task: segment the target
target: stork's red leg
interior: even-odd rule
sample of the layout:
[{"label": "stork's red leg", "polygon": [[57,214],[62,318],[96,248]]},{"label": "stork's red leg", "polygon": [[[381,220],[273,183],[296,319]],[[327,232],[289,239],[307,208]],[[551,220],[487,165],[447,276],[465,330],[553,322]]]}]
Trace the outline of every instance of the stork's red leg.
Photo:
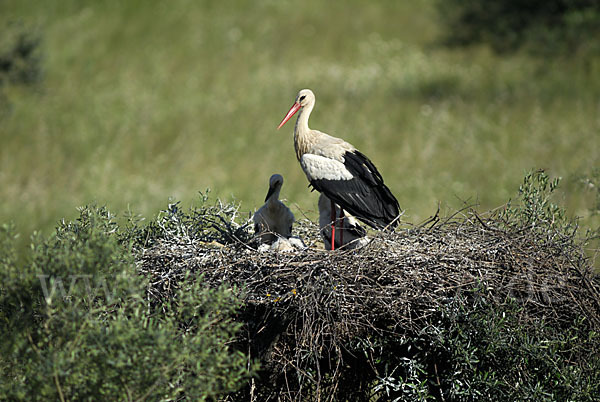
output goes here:
[{"label": "stork's red leg", "polygon": [[343,242],[344,224],[343,220],[344,218],[344,211],[341,207],[340,210],[340,219],[339,217],[340,223],[340,234],[339,232],[340,243],[343,247],[344,244]]},{"label": "stork's red leg", "polygon": [[333,251],[335,247],[335,227],[336,217],[335,204],[332,200],[331,203],[331,226],[332,230],[331,237],[331,250]]}]

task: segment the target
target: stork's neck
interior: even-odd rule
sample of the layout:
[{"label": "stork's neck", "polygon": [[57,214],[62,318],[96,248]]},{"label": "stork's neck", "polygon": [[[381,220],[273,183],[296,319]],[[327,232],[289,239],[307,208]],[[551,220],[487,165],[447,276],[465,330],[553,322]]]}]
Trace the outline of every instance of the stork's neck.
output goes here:
[{"label": "stork's neck", "polygon": [[279,198],[281,187],[279,186],[274,189],[274,191],[267,200],[267,204],[269,208],[274,208],[279,202]]},{"label": "stork's neck", "polygon": [[313,140],[314,135],[308,124],[309,117],[314,107],[314,102],[306,105],[300,109],[298,115],[294,131],[294,143],[297,159],[300,160],[303,154],[307,152]]}]

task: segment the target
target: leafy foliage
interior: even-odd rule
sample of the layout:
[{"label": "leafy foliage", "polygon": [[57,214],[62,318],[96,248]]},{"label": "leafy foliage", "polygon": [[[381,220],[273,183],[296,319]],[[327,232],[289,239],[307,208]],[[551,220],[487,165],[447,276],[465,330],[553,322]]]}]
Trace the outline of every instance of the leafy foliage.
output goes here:
[{"label": "leafy foliage", "polygon": [[528,172],[523,179],[523,183],[519,188],[517,203],[510,199],[501,215],[508,226],[526,228],[547,234],[550,239],[559,234],[568,239],[573,239],[578,227],[577,222],[570,219],[566,214],[565,209],[553,201],[553,194],[560,184],[560,178],[552,179],[542,170]]},{"label": "leafy foliage", "polygon": [[146,297],[147,281],[136,271],[131,246],[119,239],[129,237],[123,234],[107,208],[87,207],[81,209],[79,218],[74,222],[62,222],[49,239],[34,238],[29,259],[25,264],[18,264],[11,246],[13,236],[10,226],[2,229],[2,254],[0,260],[0,330],[4,335],[0,346],[1,394],[10,399],[90,400],[95,399],[160,400],[184,397],[203,400],[237,389],[249,375],[245,356],[231,348],[230,343],[239,327],[231,318],[238,307],[234,289],[224,288],[205,289],[198,278],[188,277],[188,285],[177,292],[173,301],[160,310],[150,309]]},{"label": "leafy foliage", "polygon": [[513,298],[500,305],[494,305],[481,293],[473,295],[472,301],[456,300],[444,311],[441,329],[433,346],[448,360],[445,373],[441,378],[442,388],[447,390],[447,396],[452,400],[471,398],[486,398],[504,400],[593,400],[598,390],[600,357],[596,354],[589,355],[589,350],[597,345],[597,334],[591,328],[584,318],[575,319],[569,328],[554,328],[541,318],[530,327],[521,325],[522,308]]},{"label": "leafy foliage", "polygon": [[136,221],[134,216],[129,218],[129,225],[123,235],[127,237],[123,240],[131,241],[134,248],[140,250],[152,247],[158,240],[166,238],[175,239],[179,242],[188,243],[194,239],[206,243],[231,244],[238,245],[249,242],[251,238],[247,230],[249,222],[237,223],[240,218],[239,205],[232,203],[228,204],[218,201],[212,206],[209,202],[209,191],[199,193],[198,205],[191,207],[188,212],[183,209],[180,202],[169,203],[165,210],[161,210],[157,217],[146,225],[141,225],[141,221]]},{"label": "leafy foliage", "polygon": [[498,304],[487,298],[484,290],[480,289],[451,301],[440,311],[439,322],[411,337],[395,339],[390,338],[386,343],[377,345],[371,341],[363,345],[365,352],[378,357],[378,366],[384,368],[384,374],[377,379],[373,394],[386,399],[419,401],[432,400],[480,400],[486,398],[492,400],[595,400],[599,388],[600,370],[600,356],[592,350],[598,345],[598,335],[583,318],[574,320],[573,326],[559,330],[542,319],[532,326],[519,322],[524,312],[515,299],[507,299],[503,304]]}]

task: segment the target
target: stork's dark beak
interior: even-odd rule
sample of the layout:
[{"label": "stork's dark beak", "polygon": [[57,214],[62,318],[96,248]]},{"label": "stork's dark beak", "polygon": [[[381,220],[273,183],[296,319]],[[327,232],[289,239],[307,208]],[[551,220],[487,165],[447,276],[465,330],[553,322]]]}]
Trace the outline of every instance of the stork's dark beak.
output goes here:
[{"label": "stork's dark beak", "polygon": [[265,198],[265,202],[267,202],[267,201],[270,197],[275,191],[275,186],[270,186],[267,194]]},{"label": "stork's dark beak", "polygon": [[277,128],[278,129],[279,129],[296,113],[301,107],[300,103],[296,102],[295,102],[293,106],[291,107],[286,115],[281,122]]}]

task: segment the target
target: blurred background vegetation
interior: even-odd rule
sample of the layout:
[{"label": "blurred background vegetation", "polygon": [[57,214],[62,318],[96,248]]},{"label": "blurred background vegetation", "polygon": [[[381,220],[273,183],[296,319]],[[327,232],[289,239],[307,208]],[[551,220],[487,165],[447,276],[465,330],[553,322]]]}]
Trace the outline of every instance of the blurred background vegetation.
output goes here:
[{"label": "blurred background vegetation", "polygon": [[496,208],[514,196],[527,170],[543,168],[553,177],[563,177],[558,198],[571,216],[583,216],[584,225],[596,228],[600,203],[600,7],[596,1],[504,2],[417,0],[413,1],[337,2],[266,0],[249,2],[193,1],[161,1],[4,0],[0,8],[0,222],[14,221],[25,245],[32,230],[50,231],[61,218],[74,219],[77,206],[98,202],[122,213],[130,210],[153,217],[170,197],[192,204],[198,192],[210,188],[214,197],[241,202],[241,210],[250,212],[262,204],[270,175],[277,172],[286,178],[282,193],[298,216],[315,217],[317,195],[311,192],[293,153],[292,126],[275,129],[300,88],[312,88],[318,101],[310,126],[351,141],[374,161],[405,211],[404,221],[418,223],[435,213],[439,202],[444,210],[454,210],[466,204],[477,204],[480,210]]}]

